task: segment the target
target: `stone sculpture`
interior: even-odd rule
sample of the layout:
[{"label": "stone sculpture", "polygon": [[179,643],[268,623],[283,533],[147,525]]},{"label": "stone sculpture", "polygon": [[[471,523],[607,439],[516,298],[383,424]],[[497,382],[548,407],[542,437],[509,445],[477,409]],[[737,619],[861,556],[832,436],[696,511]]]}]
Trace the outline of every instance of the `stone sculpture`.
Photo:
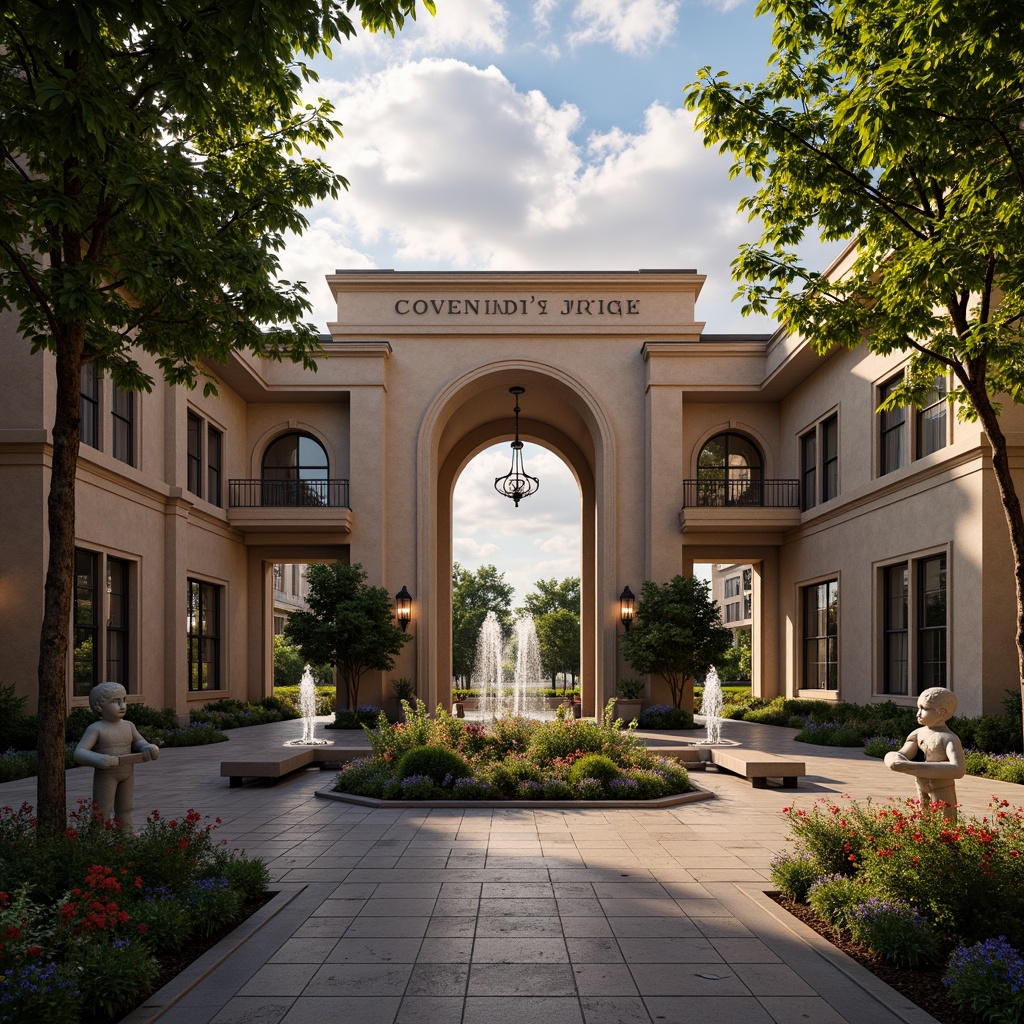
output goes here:
[{"label": "stone sculpture", "polygon": [[922,809],[927,814],[938,804],[944,817],[952,823],[957,819],[955,781],[966,774],[962,745],[958,737],[947,726],[948,719],[954,715],[957,707],[957,698],[948,688],[933,687],[921,692],[917,702],[917,718],[919,728],[911,732],[900,750],[887,753],[883,762],[891,770],[915,776]]},{"label": "stone sculpture", "polygon": [[88,726],[74,752],[74,759],[78,764],[94,767],[93,801],[104,818],[111,815],[131,829],[134,786],[134,763],[159,759],[159,748],[142,737],[133,722],[123,720],[127,709],[126,689],[118,683],[104,681],[91,689],[89,697],[90,706],[102,719]]}]

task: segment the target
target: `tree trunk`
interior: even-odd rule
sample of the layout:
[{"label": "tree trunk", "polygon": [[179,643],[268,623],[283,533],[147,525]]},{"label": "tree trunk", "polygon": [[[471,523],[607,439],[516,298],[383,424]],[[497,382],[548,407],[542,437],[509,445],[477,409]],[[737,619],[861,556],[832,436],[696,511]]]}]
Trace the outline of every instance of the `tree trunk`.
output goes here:
[{"label": "tree trunk", "polygon": [[74,586],[75,504],[76,467],[80,440],[80,399],[82,355],[86,328],[83,320],[69,326],[66,335],[55,338],[57,390],[53,435],[53,454],[47,503],[49,548],[45,584],[38,676],[38,762],[36,815],[40,830],[62,831],[66,823],[66,786],[64,756],[65,728],[67,716],[67,666]]},{"label": "tree trunk", "polygon": [[1006,440],[986,390],[982,388],[970,388],[971,402],[977,410],[992,450],[993,468],[1005,517],[1007,522],[1014,565],[1014,574],[1016,605],[1016,629],[1015,638],[1018,662],[1018,683],[1024,700],[1024,519],[1012,476],[1007,451]]}]

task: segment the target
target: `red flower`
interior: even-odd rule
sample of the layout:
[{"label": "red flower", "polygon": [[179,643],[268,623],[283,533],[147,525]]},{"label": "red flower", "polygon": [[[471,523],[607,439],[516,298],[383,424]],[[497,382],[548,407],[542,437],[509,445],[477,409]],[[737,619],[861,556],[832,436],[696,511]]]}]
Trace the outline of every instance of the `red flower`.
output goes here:
[{"label": "red flower", "polygon": [[139,934],[145,934],[147,931],[147,925],[144,923],[140,923],[138,926],[138,930]]},{"label": "red flower", "polygon": [[34,945],[26,948],[26,954],[31,957],[39,957],[42,953],[42,949],[38,946]]}]

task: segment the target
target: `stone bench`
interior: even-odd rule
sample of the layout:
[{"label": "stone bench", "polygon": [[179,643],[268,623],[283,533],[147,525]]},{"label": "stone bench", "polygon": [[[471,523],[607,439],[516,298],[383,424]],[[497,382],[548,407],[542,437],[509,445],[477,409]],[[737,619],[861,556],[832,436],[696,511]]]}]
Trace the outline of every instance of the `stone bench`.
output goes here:
[{"label": "stone bench", "polygon": [[806,775],[806,767],[804,762],[791,760],[769,753],[741,748],[726,748],[712,747],[711,752],[711,760],[719,768],[750,779],[753,788],[766,788],[768,778],[779,778],[785,788],[795,788],[799,777]]},{"label": "stone bench", "polygon": [[324,745],[303,747],[288,747],[262,752],[256,757],[222,761],[220,765],[220,777],[228,777],[231,788],[241,786],[245,778],[255,778],[268,779],[276,782],[285,776],[313,765],[323,769],[370,754],[369,748]]}]

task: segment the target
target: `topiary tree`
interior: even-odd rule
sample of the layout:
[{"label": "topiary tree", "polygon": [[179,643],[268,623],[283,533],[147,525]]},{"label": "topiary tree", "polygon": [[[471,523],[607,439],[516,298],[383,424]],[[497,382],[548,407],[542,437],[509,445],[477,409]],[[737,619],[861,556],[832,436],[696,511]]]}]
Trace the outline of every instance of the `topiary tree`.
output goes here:
[{"label": "topiary tree", "polygon": [[732,632],[722,625],[718,606],[711,598],[709,584],[695,577],[678,575],[663,586],[646,580],[641,590],[632,627],[622,638],[623,652],[627,662],[638,673],[660,676],[669,684],[675,706],[692,714],[694,709],[693,681],[695,677],[702,677],[712,667],[722,664],[731,646]]},{"label": "topiary tree", "polygon": [[292,611],[285,626],[285,639],[299,647],[306,662],[312,665],[332,664],[338,671],[336,707],[355,710],[358,705],[358,692],[362,676],[369,670],[390,671],[394,666],[396,657],[411,638],[396,624],[390,595],[384,588],[366,585],[367,576],[359,564],[330,563],[309,565],[305,574],[309,585],[308,610]]}]

